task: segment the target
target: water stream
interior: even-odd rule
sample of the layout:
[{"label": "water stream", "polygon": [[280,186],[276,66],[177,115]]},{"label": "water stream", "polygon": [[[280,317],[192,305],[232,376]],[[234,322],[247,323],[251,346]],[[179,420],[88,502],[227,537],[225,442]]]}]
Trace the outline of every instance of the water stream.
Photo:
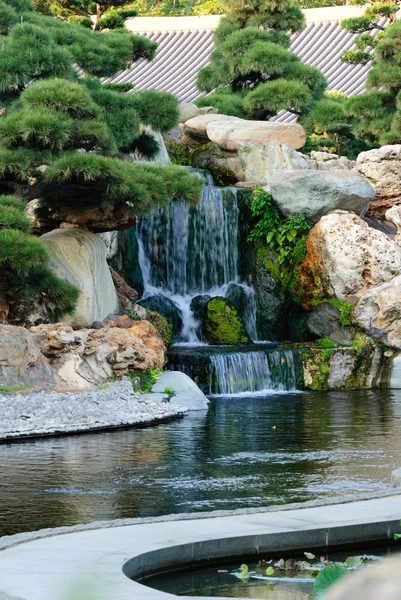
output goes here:
[{"label": "water stream", "polygon": [[209,392],[211,394],[232,396],[257,393],[261,395],[273,391],[296,391],[296,377],[293,352],[289,350],[285,351],[271,351],[266,353],[262,351],[254,351],[245,353],[237,352],[215,354],[210,357],[211,366]]},{"label": "water stream", "polygon": [[201,343],[200,328],[191,308],[191,302],[197,296],[204,295],[225,297],[232,286],[236,285],[242,288],[246,300],[243,315],[245,326],[252,340],[257,340],[255,295],[253,289],[240,281],[238,273],[239,213],[236,188],[220,188],[205,184],[200,202],[195,208],[191,208],[188,203],[180,199],[173,200],[167,208],[156,208],[147,216],[139,220],[137,227],[137,236],[140,266],[142,274],[144,291],[142,300],[152,297],[164,298],[165,302],[174,304],[183,322],[175,341],[183,343]]}]

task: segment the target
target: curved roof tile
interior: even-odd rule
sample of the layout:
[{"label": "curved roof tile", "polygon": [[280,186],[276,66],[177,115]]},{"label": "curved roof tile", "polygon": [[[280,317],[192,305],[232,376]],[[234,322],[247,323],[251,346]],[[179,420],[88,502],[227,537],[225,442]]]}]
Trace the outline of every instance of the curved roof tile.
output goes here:
[{"label": "curved roof tile", "polygon": [[[128,29],[155,41],[159,44],[155,58],[151,63],[141,60],[112,78],[103,79],[106,82],[134,84],[135,90],[152,89],[170,91],[181,101],[188,102],[196,99],[202,95],[196,88],[197,72],[208,63],[210,54],[213,49],[213,30],[217,25],[220,17],[155,18],[136,18],[127,21]],[[291,50],[306,63],[318,67],[325,75],[328,80],[328,89],[335,89],[350,96],[358,94],[364,91],[368,66],[347,64],[341,61],[342,52],[353,47],[355,36],[338,25],[342,19],[361,13],[361,7],[342,6],[328,9],[313,9],[305,11],[307,26],[300,32],[291,36]],[[282,111],[273,119],[288,122],[295,120],[294,114]]]}]

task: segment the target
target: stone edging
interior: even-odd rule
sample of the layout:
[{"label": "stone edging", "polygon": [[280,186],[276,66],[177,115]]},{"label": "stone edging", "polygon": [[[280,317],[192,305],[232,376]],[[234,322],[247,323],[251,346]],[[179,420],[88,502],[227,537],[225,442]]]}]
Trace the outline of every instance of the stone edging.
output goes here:
[{"label": "stone edging", "polygon": [[[336,499],[254,509],[171,515],[153,518],[122,519],[13,535],[0,539],[0,584],[8,593],[0,592],[0,600],[57,600],[62,597],[72,578],[88,573],[87,583],[79,588],[87,600],[128,600],[133,597],[149,600],[172,599],[176,596],[144,586],[137,579],[154,572],[228,559],[255,558],[262,553],[281,553],[315,548],[328,549],[352,543],[367,543],[392,539],[394,533],[399,531],[401,496],[395,489],[382,494],[356,494]],[[180,526],[178,521],[189,520],[188,526]],[[184,595],[182,600],[192,600]],[[58,571],[59,563],[64,566]]]},{"label": "stone edging", "polygon": [[86,524],[43,529],[31,532],[20,533],[9,536],[0,537],[0,551],[8,548],[39,539],[77,532],[136,525],[188,520],[212,519],[218,517],[227,517],[239,515],[248,515],[272,512],[280,512],[333,505],[345,504],[360,501],[384,498],[399,495],[401,491],[396,489],[385,492],[370,494],[356,494],[322,500],[317,500],[281,505],[271,505],[266,507],[237,509],[233,511],[224,510],[194,513],[181,513],[166,515],[158,517],[132,518],[98,521]]}]

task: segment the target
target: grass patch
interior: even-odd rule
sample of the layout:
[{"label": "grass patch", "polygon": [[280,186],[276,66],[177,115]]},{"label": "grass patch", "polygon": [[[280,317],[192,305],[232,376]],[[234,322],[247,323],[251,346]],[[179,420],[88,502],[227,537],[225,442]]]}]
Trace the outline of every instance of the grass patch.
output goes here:
[{"label": "grass patch", "polygon": [[15,386],[3,385],[5,386],[0,386],[0,393],[14,393],[27,390],[33,388],[33,386],[29,386],[25,385],[26,386]]}]

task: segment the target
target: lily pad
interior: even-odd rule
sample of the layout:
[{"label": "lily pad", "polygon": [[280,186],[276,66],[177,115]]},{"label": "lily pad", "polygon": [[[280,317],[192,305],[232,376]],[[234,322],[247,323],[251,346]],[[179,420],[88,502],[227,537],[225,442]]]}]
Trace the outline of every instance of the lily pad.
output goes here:
[{"label": "lily pad", "polygon": [[322,594],[335,582],[345,576],[348,572],[344,566],[340,565],[329,565],[320,572],[316,579],[314,583],[314,591],[317,596]]}]

